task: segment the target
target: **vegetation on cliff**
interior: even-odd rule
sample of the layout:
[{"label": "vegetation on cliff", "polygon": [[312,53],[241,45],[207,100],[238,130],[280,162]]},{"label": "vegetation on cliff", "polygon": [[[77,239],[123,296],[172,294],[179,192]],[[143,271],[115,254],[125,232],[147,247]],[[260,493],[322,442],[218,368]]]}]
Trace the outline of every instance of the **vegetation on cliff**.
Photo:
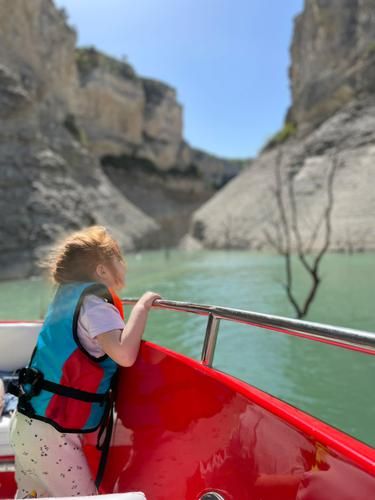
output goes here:
[{"label": "vegetation on cliff", "polygon": [[122,61],[107,55],[99,51],[95,47],[92,46],[88,47],[75,48],[75,54],[76,62],[82,81],[94,70],[99,68],[106,72],[118,77],[128,79],[135,79],[137,76],[133,68],[124,59]]}]

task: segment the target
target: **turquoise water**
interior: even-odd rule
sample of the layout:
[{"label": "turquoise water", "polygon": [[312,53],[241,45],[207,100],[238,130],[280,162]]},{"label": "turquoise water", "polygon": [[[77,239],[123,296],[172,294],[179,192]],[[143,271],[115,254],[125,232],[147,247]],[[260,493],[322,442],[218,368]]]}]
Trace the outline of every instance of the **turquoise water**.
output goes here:
[{"label": "turquoise water", "polygon": [[[375,447],[375,398],[373,388],[375,377],[375,357],[227,321],[221,321],[214,363],[215,368],[236,376],[304,410]],[[147,290],[157,291],[166,299],[212,304],[293,317],[293,311],[286,299],[282,284],[284,273],[283,261],[279,256],[261,255],[243,251],[203,251],[191,254],[172,250],[168,258],[161,250],[127,256],[128,264],[127,286],[122,297],[137,297]],[[343,255],[330,254],[324,259],[322,271],[322,283],[307,320],[367,330],[375,332],[375,310],[374,306],[375,288],[375,254]],[[206,326],[206,318],[187,313],[153,310],[150,314],[144,337],[199,360]],[[44,315],[52,290],[41,279],[0,282],[0,319],[37,319]],[[299,267],[295,266],[297,293],[304,293],[307,281]],[[131,309],[128,305],[124,310],[128,316]]]}]

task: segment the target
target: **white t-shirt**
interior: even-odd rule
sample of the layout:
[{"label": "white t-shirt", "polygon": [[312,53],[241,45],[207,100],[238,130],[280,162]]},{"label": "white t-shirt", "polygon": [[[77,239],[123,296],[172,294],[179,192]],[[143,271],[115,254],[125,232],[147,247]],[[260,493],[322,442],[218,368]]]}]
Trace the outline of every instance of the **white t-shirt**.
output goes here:
[{"label": "white t-shirt", "polygon": [[117,329],[124,329],[125,323],[118,310],[114,305],[107,302],[105,300],[94,295],[87,295],[84,299],[79,314],[77,328],[77,335],[83,347],[94,357],[100,357],[105,354],[96,340],[96,336],[102,333]]}]

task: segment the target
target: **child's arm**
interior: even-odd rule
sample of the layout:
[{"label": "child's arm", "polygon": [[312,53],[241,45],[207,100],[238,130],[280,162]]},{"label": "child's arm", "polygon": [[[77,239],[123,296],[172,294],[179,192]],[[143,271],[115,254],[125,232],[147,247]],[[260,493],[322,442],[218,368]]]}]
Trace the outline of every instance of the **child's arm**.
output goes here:
[{"label": "child's arm", "polygon": [[133,365],[137,357],[142,336],[147,322],[148,314],[153,302],[157,299],[161,298],[159,294],[152,292],[146,292],[137,302],[134,306],[124,329],[114,330],[97,335],[96,340],[105,353],[121,366],[129,367]]}]

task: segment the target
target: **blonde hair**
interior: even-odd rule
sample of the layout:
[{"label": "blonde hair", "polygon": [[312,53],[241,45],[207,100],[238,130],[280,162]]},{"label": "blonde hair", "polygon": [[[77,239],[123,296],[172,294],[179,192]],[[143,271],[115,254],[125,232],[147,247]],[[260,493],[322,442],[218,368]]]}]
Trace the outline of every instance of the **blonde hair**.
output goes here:
[{"label": "blonde hair", "polygon": [[94,225],[72,233],[56,244],[49,254],[46,259],[40,262],[40,266],[47,270],[50,279],[56,284],[64,284],[79,281],[92,281],[94,276],[95,270],[98,264],[103,263],[111,267],[113,257],[118,257],[126,263],[122,255],[121,250],[117,242],[108,232],[104,226]]}]

